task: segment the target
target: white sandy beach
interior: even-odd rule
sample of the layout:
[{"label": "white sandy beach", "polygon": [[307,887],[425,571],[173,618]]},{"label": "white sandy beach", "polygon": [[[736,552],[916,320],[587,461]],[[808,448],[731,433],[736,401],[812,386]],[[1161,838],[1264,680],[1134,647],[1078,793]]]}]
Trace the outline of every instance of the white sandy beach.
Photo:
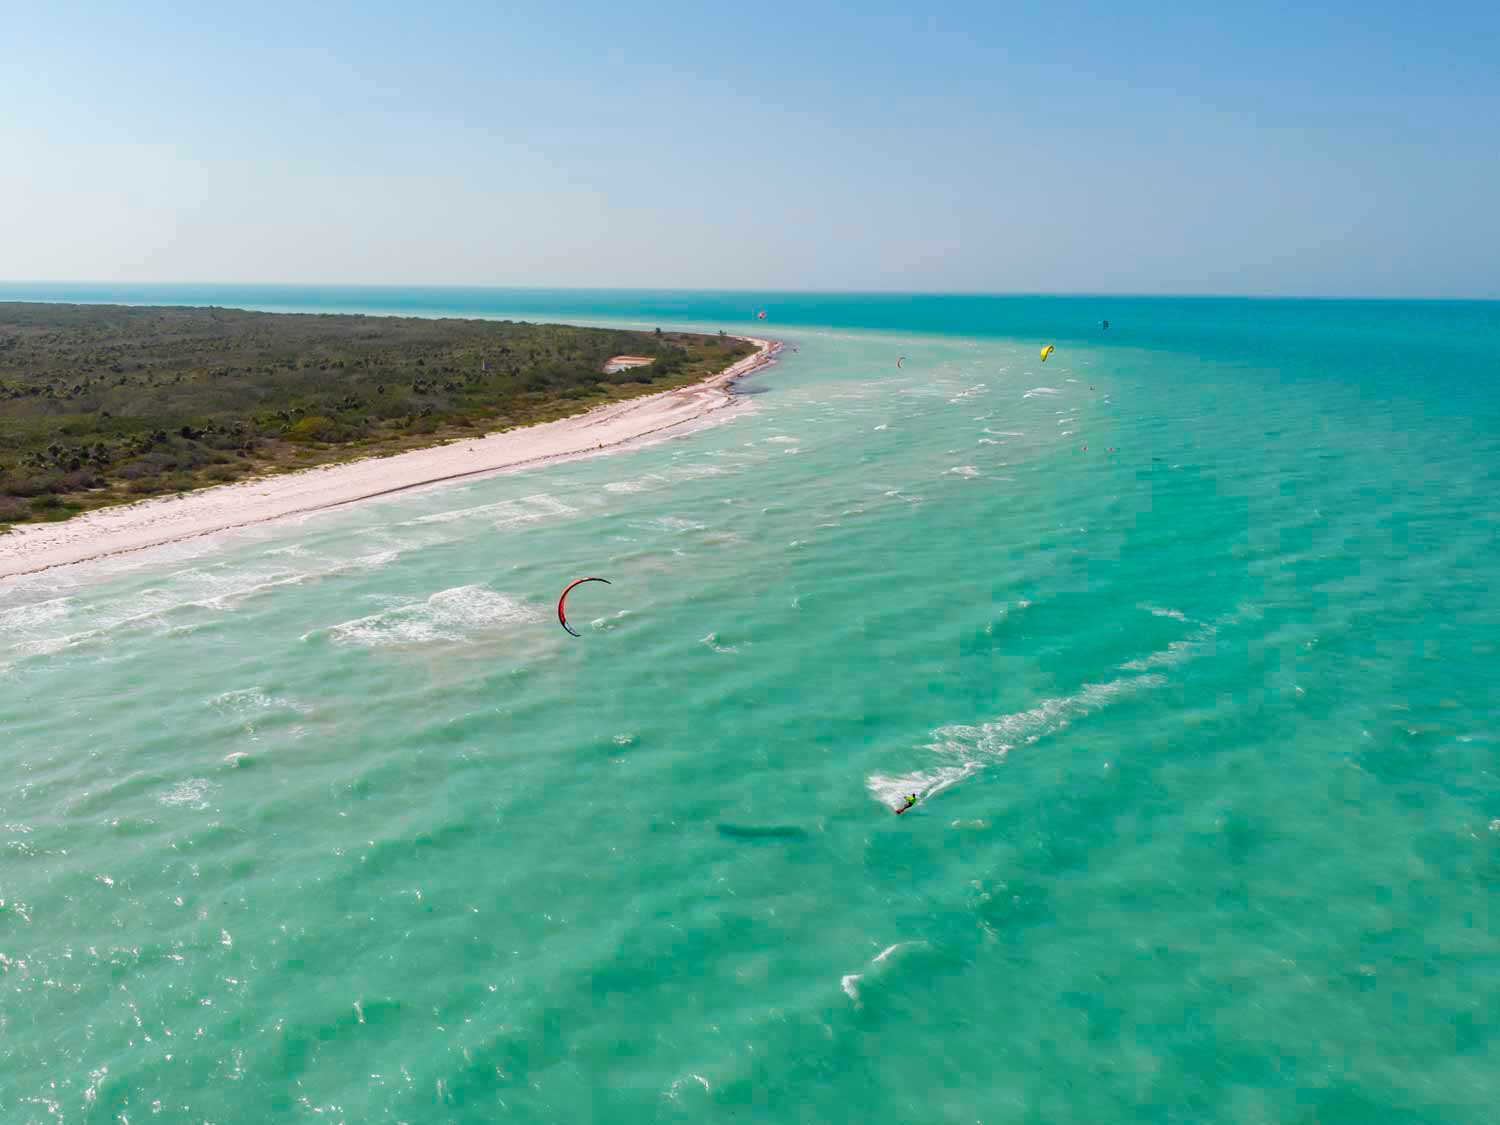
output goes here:
[{"label": "white sandy beach", "polygon": [[776,341],[745,337],[758,350],[710,379],[691,386],[602,406],[580,415],[439,446],[236,483],[89,512],[60,523],[21,526],[0,537],[0,579],[116,555],[443,482],[552,463],[620,447],[689,426],[734,405],[731,383],[771,363],[782,345]]}]

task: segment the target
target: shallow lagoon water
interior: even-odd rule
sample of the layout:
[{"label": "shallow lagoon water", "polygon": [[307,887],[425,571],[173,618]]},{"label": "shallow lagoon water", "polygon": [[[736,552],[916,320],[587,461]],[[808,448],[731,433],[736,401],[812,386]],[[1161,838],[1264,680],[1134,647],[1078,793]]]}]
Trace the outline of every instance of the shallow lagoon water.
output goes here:
[{"label": "shallow lagoon water", "polygon": [[[1496,714],[1500,447],[1495,390],[1500,318],[1496,305],[1142,300],[585,295],[371,291],[232,293],[202,289],[135,292],[133,299],[652,323],[763,329],[797,348],[746,386],[750,409],[724,424],[632,452],[405,496],[0,585],[0,844],[0,1112],[5,1120],[250,1119],[629,1121],[1482,1121],[1500,1094],[1492,892],[1500,865]],[[556,626],[555,593],[583,573],[609,576],[569,599],[578,640]],[[0,295],[132,300],[125,292],[19,293]],[[924,800],[899,819],[888,808],[912,790]]]}]

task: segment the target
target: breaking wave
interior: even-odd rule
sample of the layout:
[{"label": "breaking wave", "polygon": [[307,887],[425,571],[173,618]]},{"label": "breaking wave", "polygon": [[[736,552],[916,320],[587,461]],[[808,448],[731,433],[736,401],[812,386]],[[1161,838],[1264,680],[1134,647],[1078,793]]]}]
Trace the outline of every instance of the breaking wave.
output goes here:
[{"label": "breaking wave", "polygon": [[385,647],[466,640],[476,633],[503,625],[541,620],[537,612],[510,598],[479,586],[471,585],[439,591],[422,601],[386,610],[304,635],[303,640],[324,631],[332,642],[367,647]]},{"label": "breaking wave", "polygon": [[577,514],[577,510],[545,494],[538,494],[518,499],[436,513],[406,521],[406,526],[420,526],[466,520],[490,519],[496,528],[518,525],[566,515]]}]

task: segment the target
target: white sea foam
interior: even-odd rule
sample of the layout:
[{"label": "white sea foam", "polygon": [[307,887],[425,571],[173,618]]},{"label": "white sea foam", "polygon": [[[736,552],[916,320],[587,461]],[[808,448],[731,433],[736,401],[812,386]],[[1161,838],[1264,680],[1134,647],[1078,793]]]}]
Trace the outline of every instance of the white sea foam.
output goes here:
[{"label": "white sea foam", "polygon": [[221,787],[205,778],[192,778],[179,783],[169,791],[158,798],[158,802],[164,806],[187,807],[201,810],[209,807],[207,796]]},{"label": "white sea foam", "polygon": [[311,569],[233,572],[222,575],[198,574],[174,575],[189,585],[197,584],[201,590],[182,604],[215,609],[230,609],[250,596],[278,587],[331,577],[344,573],[378,569],[400,557],[401,549],[388,548],[350,559],[333,559],[304,552],[300,557],[316,560]]},{"label": "white sea foam", "polygon": [[873,971],[879,975],[882,971],[881,966],[903,950],[926,947],[927,942],[918,940],[897,942],[885,948],[870,961],[870,969],[865,972],[846,974],[841,979],[841,988],[857,1005],[859,1001],[859,991],[856,985]]},{"label": "white sea foam", "polygon": [[1166,650],[1154,653],[1144,658],[1130,661],[1120,665],[1123,670],[1143,672],[1156,668],[1172,667],[1180,663],[1189,656],[1205,641],[1212,636],[1214,631],[1211,627],[1206,627],[1187,639],[1170,642]]},{"label": "white sea foam", "polygon": [[946,471],[950,474],[966,478],[973,478],[979,476],[979,470],[975,467],[971,465],[965,465],[952,467]]},{"label": "white sea foam", "polygon": [[933,731],[937,739],[926,747],[936,752],[964,757],[977,754],[992,757],[1002,756],[1018,745],[1034,743],[1046,735],[1064,729],[1080,716],[1099,710],[1121,696],[1164,683],[1164,677],[1141,676],[1085,685],[1073,695],[1046,699],[1024,711],[1007,714],[989,722],[976,725],[951,724]]},{"label": "white sea foam", "polygon": [[707,525],[682,518],[670,516],[663,516],[651,520],[635,522],[629,526],[644,530],[660,530],[678,533],[689,531],[704,530]]},{"label": "white sea foam", "polygon": [[27,633],[67,617],[72,613],[73,601],[71,597],[64,596],[18,606],[0,612],[0,635],[10,636],[19,633]]},{"label": "white sea foam", "polygon": [[99,606],[77,606],[78,614],[57,615],[55,621],[71,623],[78,616],[77,624],[91,623],[93,627],[74,632],[50,634],[39,628],[40,621],[33,621],[30,629],[17,630],[19,637],[12,635],[9,650],[17,656],[50,655],[83,642],[106,639],[113,631],[155,619],[171,610],[192,603],[179,600],[158,588],[138,592],[129,601]]},{"label": "white sea foam", "polygon": [[877,800],[893,810],[901,806],[907,794],[916,793],[924,799],[948,788],[983,768],[982,764],[976,761],[957,766],[941,766],[909,774],[893,776],[876,774],[867,778],[866,787]]},{"label": "white sea foam", "polygon": [[1057,389],[1049,387],[1036,387],[1027,391],[1022,395],[1023,399],[1057,395],[1062,392]]},{"label": "white sea foam", "polygon": [[872,964],[878,965],[894,954],[905,948],[916,948],[926,946],[924,941],[907,941],[893,944],[887,947],[872,960]]},{"label": "white sea foam", "polygon": [[235,716],[247,716],[280,709],[288,710],[307,715],[312,710],[308,706],[280,697],[268,696],[259,686],[228,691],[208,701],[208,705],[226,715]]},{"label": "white sea foam", "polygon": [[1179,621],[1186,622],[1188,618],[1180,611],[1169,608],[1164,608],[1141,602],[1137,607],[1146,611],[1154,616],[1171,618]]},{"label": "white sea foam", "polygon": [[764,439],[766,443],[777,444],[795,444],[801,439],[785,435],[778,435]]},{"label": "white sea foam", "polygon": [[0,612],[0,637],[7,638],[9,651],[17,656],[48,655],[88,642],[109,642],[119,631],[153,625],[160,632],[182,627],[169,624],[169,616],[186,609],[228,610],[249,597],[272,589],[351,572],[376,569],[399,557],[399,549],[387,549],[353,558],[331,558],[295,546],[268,551],[255,560],[243,563],[227,563],[176,571],[161,578],[159,585],[133,592],[127,599],[87,601],[64,597]]},{"label": "white sea foam", "polygon": [[325,631],[333,642],[364,647],[385,647],[445,641],[464,641],[476,633],[501,626],[540,620],[537,612],[508,597],[476,585],[469,585],[440,591],[423,600],[328,627]]},{"label": "white sea foam", "polygon": [[704,644],[716,653],[725,654],[737,653],[739,650],[737,646],[724,644],[720,635],[716,632],[712,632],[701,638],[699,643]]},{"label": "white sea foam", "polygon": [[693,480],[728,474],[731,470],[716,465],[684,465],[679,467],[674,467],[671,471],[673,478],[684,480]]},{"label": "white sea foam", "polygon": [[647,474],[639,478],[612,482],[604,484],[604,490],[613,493],[636,493],[651,490],[668,483],[666,478],[656,474]]},{"label": "white sea foam", "polygon": [[[1075,721],[1127,697],[1168,683],[1167,677],[1152,669],[1172,668],[1205,650],[1221,629],[1261,616],[1259,607],[1245,602],[1161,650],[1117,666],[1119,671],[1140,673],[1097,684],[1085,684],[1071,695],[1042,700],[1037,706],[972,726],[956,723],[933,730],[934,739],[926,749],[957,760],[957,765],[945,765],[895,776],[873,774],[864,784],[879,801],[894,808],[905,794],[914,792],[926,799],[1005,757],[1013,748],[1029,745],[1070,726]],[[1016,601],[1020,610],[1030,605],[1029,601]]]},{"label": "white sea foam", "polygon": [[1007,714],[983,724],[950,724],[935,729],[926,749],[953,762],[897,776],[878,774],[868,777],[866,787],[876,799],[893,808],[910,792],[926,799],[1003,758],[1014,748],[1030,745],[1063,730],[1082,717],[1104,709],[1120,699],[1165,685],[1169,680],[1157,670],[1174,667],[1203,650],[1221,626],[1238,621],[1254,611],[1243,606],[1212,624],[1203,625],[1188,637],[1168,644],[1167,648],[1119,665],[1116,671],[1134,673],[1098,683],[1087,683],[1071,695],[1045,699],[1027,710]]},{"label": "white sea foam", "polygon": [[518,499],[436,513],[406,521],[406,525],[427,525],[469,520],[491,520],[495,527],[513,526],[578,513],[576,509],[543,493]]},{"label": "white sea foam", "polygon": [[704,1089],[711,1092],[711,1086],[705,1077],[696,1073],[692,1073],[683,1078],[679,1078],[673,1081],[665,1092],[665,1097],[672,1101],[680,1101],[681,1093],[689,1078],[700,1084]]}]

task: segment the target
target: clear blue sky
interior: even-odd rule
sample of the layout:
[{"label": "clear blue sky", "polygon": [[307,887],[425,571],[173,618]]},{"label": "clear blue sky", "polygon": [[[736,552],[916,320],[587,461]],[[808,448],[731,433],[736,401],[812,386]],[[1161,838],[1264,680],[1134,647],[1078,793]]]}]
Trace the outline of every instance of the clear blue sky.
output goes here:
[{"label": "clear blue sky", "polygon": [[534,3],[132,4],[13,0],[6,7],[0,146],[0,277],[11,279],[339,282],[588,286],[1500,297],[1500,3],[1328,2],[1324,4],[799,2],[622,4],[616,0]]}]

